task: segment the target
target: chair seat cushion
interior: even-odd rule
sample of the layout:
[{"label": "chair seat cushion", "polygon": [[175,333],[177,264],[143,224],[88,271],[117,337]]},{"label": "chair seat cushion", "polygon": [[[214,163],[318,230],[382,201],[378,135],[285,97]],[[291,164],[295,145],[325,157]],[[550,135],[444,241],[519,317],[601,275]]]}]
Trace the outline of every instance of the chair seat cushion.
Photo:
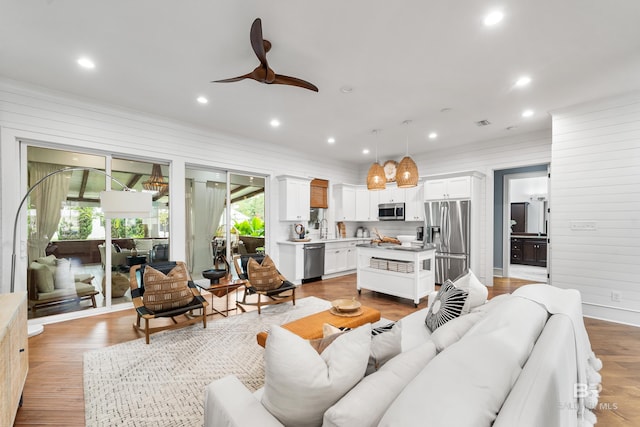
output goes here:
[{"label": "chair seat cushion", "polygon": [[248,276],[252,286],[258,291],[268,291],[280,288],[283,282],[277,269],[271,258],[267,255],[260,264],[253,258],[249,259],[247,267]]},{"label": "chair seat cushion", "polygon": [[146,266],[143,277],[144,287],[143,302],[146,308],[152,311],[164,311],[186,306],[192,301],[194,296],[188,286],[189,275],[183,264],[178,264],[166,275],[150,266]]}]

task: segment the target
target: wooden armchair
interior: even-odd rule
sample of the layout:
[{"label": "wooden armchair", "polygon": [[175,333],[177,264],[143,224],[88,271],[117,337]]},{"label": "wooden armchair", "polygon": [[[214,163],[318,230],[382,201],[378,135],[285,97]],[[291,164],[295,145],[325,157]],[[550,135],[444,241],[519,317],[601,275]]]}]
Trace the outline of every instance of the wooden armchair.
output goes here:
[{"label": "wooden armchair", "polygon": [[[131,266],[130,271],[130,282],[131,294],[137,314],[137,318],[133,326],[137,330],[144,331],[147,345],[148,344],[150,334],[158,331],[177,328],[202,321],[204,329],[206,326],[206,307],[208,303],[200,293],[190,277],[185,262],[165,262]],[[154,327],[150,327],[149,323],[151,319],[167,318],[171,318],[173,323]],[[149,290],[145,299],[145,280],[149,282],[146,286]],[[201,314],[194,315],[193,310],[201,309]],[[145,279],[145,272],[149,266],[151,269]],[[177,295],[176,289],[182,288],[181,295]],[[141,318],[145,321],[144,327],[141,327]],[[184,315],[180,322],[175,318]],[[184,288],[185,281],[188,292]],[[170,293],[172,298],[167,298]],[[173,287],[170,282],[174,283]]]},{"label": "wooden armchair", "polygon": [[[263,288],[254,286],[251,282],[248,272],[248,264],[250,259],[254,259],[261,265],[266,256],[263,254],[242,254],[233,256],[234,267],[240,279],[246,280],[242,301],[238,303],[242,311],[246,311],[241,305],[254,305],[258,307],[258,313],[261,314],[261,306],[277,304],[291,301],[295,306],[295,294],[296,286],[278,272],[278,276],[281,282],[277,288],[266,290]],[[246,297],[251,297],[257,294],[257,301],[248,301]]]}]

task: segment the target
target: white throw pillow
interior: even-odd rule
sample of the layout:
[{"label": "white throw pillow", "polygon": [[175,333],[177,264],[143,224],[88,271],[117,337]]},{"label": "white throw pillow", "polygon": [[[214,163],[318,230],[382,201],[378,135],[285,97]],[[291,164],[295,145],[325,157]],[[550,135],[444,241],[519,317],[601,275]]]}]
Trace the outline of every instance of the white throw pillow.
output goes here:
[{"label": "white throw pillow", "polygon": [[400,323],[390,323],[390,324],[372,329],[372,338],[370,355],[367,369],[365,375],[369,375],[375,372],[383,366],[388,361],[397,355],[401,352],[401,346],[402,332]]},{"label": "white throw pillow", "polygon": [[472,271],[469,268],[467,274],[458,278],[454,283],[455,288],[466,290],[469,294],[462,310],[462,314],[469,313],[472,309],[481,305],[487,301],[488,293],[487,287],[480,282]]},{"label": "white throw pillow", "polygon": [[367,324],[340,336],[320,354],[304,339],[278,326],[272,326],[265,350],[265,384],[262,405],[286,426],[321,426],[323,413],[363,378],[369,357],[371,341],[371,325]]},{"label": "white throw pillow", "polygon": [[[400,323],[391,322],[385,325],[373,328],[372,331],[372,337],[370,355],[365,376],[369,375],[379,369],[389,360],[401,352],[402,328]],[[323,336],[325,340],[330,337],[351,330],[350,328],[342,329],[336,327],[326,322],[323,326]],[[313,340],[311,345],[316,345],[321,349],[322,341],[318,344],[316,339],[314,344]]]},{"label": "white throw pillow", "polygon": [[51,267],[54,272],[55,277],[54,281],[54,285],[55,289],[67,289],[74,288],[75,284],[73,275],[71,271],[71,262],[67,259],[57,259],[56,264],[55,270]]}]

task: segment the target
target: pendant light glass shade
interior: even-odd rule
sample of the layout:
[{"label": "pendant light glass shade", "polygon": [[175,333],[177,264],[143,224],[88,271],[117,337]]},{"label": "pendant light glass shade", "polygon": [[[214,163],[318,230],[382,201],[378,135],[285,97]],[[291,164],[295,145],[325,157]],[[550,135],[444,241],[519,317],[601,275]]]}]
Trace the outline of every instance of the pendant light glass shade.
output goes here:
[{"label": "pendant light glass shade", "polygon": [[409,156],[409,151],[408,147],[409,143],[408,130],[409,120],[402,122],[407,126],[406,149],[406,156],[401,160],[396,169],[396,182],[398,188],[405,188],[416,187],[419,179],[417,165]]},{"label": "pendant light glass shade", "polygon": [[418,180],[418,169],[416,164],[409,156],[405,156],[400,162],[397,167],[396,172],[396,182],[398,188],[406,188],[413,187],[417,186]]},{"label": "pendant light glass shade", "polygon": [[386,179],[383,167],[376,161],[376,162],[372,164],[369,170],[367,177],[367,186],[368,190],[384,190],[386,187]]}]

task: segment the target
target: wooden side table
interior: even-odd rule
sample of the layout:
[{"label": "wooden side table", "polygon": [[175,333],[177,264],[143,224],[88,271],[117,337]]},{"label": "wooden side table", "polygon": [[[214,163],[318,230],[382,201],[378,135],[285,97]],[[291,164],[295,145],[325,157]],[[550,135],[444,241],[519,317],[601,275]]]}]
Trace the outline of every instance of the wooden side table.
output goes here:
[{"label": "wooden side table", "polygon": [[[380,312],[373,308],[362,306],[361,308],[362,312],[359,316],[347,317],[335,315],[328,310],[304,317],[295,321],[282,325],[283,328],[288,330],[305,339],[317,339],[323,337],[323,327],[324,323],[328,323],[336,327],[341,327],[354,328],[369,323],[377,322],[381,317]],[[265,347],[268,334],[265,330],[257,334],[256,338],[259,345]]]},{"label": "wooden side table", "polygon": [[[219,283],[213,283],[208,286],[209,287],[198,285],[200,288],[220,298],[220,297],[225,296],[226,300],[226,310],[218,310],[213,305],[213,300],[210,305],[212,309],[212,312],[208,314],[220,314],[225,317],[227,317],[230,311],[238,309],[238,300],[237,293],[238,289],[246,284],[246,280],[239,279],[233,280],[227,277],[219,279]],[[235,290],[236,302],[235,307],[231,309],[229,307],[229,293]]]}]

